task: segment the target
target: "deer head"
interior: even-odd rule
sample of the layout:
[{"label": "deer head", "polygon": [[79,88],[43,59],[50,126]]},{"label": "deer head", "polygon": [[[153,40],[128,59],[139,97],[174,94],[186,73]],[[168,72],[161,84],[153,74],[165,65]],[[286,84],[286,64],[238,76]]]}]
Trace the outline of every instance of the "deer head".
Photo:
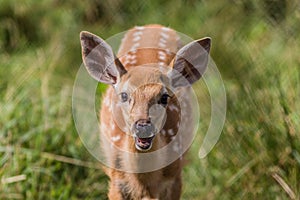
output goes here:
[{"label": "deer head", "polygon": [[89,74],[96,80],[102,83],[108,84],[113,86],[115,91],[115,105],[116,109],[113,109],[115,116],[121,116],[127,133],[133,137],[135,141],[135,146],[138,150],[145,151],[151,149],[154,138],[160,130],[164,118],[166,113],[164,111],[168,105],[168,103],[176,98],[176,90],[180,88],[188,87],[196,81],[201,78],[207,66],[211,40],[208,38],[194,41],[181,48],[177,53],[175,57],[168,67],[163,69],[156,62],[148,65],[138,66],[126,69],[114,54],[111,47],[102,39],[95,35],[88,32],[81,32],[80,37],[82,49],[82,55],[84,64]]}]

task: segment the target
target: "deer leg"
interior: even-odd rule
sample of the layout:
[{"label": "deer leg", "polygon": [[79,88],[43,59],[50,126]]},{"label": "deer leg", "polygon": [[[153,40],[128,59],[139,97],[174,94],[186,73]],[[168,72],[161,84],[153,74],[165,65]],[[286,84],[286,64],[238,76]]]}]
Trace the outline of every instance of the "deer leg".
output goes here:
[{"label": "deer leg", "polygon": [[110,183],[110,187],[109,191],[108,196],[110,200],[130,200],[131,198],[129,193],[128,193],[126,184],[117,182],[115,181],[111,181]]},{"label": "deer leg", "polygon": [[180,200],[182,185],[182,183],[181,176],[177,176],[177,178],[175,179],[171,188],[171,193],[170,193],[171,195],[169,199],[172,200]]}]

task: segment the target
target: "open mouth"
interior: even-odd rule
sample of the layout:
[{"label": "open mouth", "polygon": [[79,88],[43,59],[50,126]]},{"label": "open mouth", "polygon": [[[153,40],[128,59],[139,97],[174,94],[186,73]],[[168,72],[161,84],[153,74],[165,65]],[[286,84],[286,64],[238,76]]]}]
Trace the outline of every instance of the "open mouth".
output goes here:
[{"label": "open mouth", "polygon": [[152,141],[154,137],[153,135],[152,137],[144,138],[135,137],[135,146],[138,150],[142,151],[146,151],[150,149],[151,149],[152,145]]}]

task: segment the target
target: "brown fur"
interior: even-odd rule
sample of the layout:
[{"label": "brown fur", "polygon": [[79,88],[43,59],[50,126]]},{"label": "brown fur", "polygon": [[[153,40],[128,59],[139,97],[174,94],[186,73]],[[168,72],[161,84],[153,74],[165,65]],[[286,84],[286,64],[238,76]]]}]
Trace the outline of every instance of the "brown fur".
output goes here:
[{"label": "brown fur", "polygon": [[118,55],[114,55],[112,48],[101,38],[84,30],[80,34],[83,62],[89,74],[97,81],[111,85],[105,93],[100,114],[101,133],[100,138],[104,161],[109,167],[104,170],[110,179],[109,200],[148,200],[152,199],[173,200],[180,200],[181,188],[181,175],[184,153],[191,143],[195,129],[195,119],[197,110],[192,108],[193,99],[190,85],[201,78],[207,67],[211,43],[211,39],[207,37],[190,43],[181,48],[180,39],[174,30],[158,25],[149,25],[141,27],[136,27],[128,31],[123,38]]},{"label": "brown fur", "polygon": [[[146,173],[128,173],[116,170],[112,168],[106,168],[105,170],[110,179],[109,199],[114,200],[138,200],[142,199],[147,200],[154,199],[173,200],[180,199],[181,187],[181,172],[183,163],[182,159],[179,159],[168,166],[162,169]],[[122,51],[119,52],[120,60],[128,71],[122,78],[120,84],[123,84],[130,79],[131,85],[138,85],[151,82],[160,82],[160,73],[151,71],[148,72],[136,70],[129,70],[134,66],[151,63],[157,63],[157,49],[151,49],[137,50],[136,55],[137,62],[133,65],[124,63],[125,61],[121,56],[127,54],[131,54],[131,52],[127,53],[130,48],[133,33],[136,29],[132,29],[123,41]],[[112,143],[119,148],[126,151],[142,153],[135,148],[133,137],[124,133],[119,129],[117,124],[114,122],[111,109],[112,102],[119,98],[112,87],[110,86],[104,96],[105,102],[103,103],[100,116],[101,120],[101,124],[105,124],[101,128],[102,137],[110,138],[121,135],[121,139]],[[131,112],[129,116],[131,117],[130,121],[134,122],[138,119],[143,119],[147,117],[148,113],[148,109],[151,102],[159,93],[161,86],[149,84],[140,88],[134,92],[134,100]],[[124,165],[133,165],[137,162],[133,160],[127,160],[126,155],[120,155],[120,152],[106,150],[106,156],[110,163],[117,168]],[[177,130],[177,122],[179,121],[180,111],[172,110],[167,107],[167,116],[173,116],[168,118],[164,126],[164,130],[173,129],[176,134]],[[154,138],[153,145],[150,151],[154,151],[168,144],[171,140],[170,136],[159,134]],[[158,39],[161,26],[157,25],[150,25],[149,27],[158,27],[154,30],[148,30],[146,25],[144,34],[149,34],[149,41],[141,41],[147,46],[149,42],[155,43]],[[175,39],[176,35],[174,31],[170,30],[171,36],[168,43],[173,52],[179,50]],[[166,65],[170,63],[175,54],[170,54],[165,61]],[[179,106],[175,96],[169,103]],[[113,130],[111,127],[115,127]]]}]

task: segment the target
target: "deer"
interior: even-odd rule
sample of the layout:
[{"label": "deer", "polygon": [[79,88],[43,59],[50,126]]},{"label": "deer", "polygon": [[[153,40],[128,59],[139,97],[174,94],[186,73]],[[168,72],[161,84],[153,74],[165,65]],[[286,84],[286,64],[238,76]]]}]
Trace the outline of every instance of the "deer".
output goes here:
[{"label": "deer", "polygon": [[[207,67],[211,45],[211,38],[207,37],[183,45],[178,34],[171,28],[156,24],[141,26],[136,26],[128,31],[123,38],[116,56],[113,51],[112,47],[101,38],[87,31],[81,31],[80,36],[83,62],[90,76],[98,82],[109,85],[103,96],[100,112],[100,133],[101,143],[108,165],[103,167],[109,179],[108,199],[113,200],[159,200],[176,200],[180,199],[182,187],[182,171],[185,161],[185,156],[188,148],[183,149],[179,147],[188,145],[183,138],[191,139],[192,131],[190,127],[193,120],[191,115],[189,119],[189,112],[194,108],[185,92],[191,90],[191,85],[202,77]],[[160,154],[158,151],[171,144],[171,148]],[[188,107],[184,114],[183,107]],[[147,154],[152,156],[143,159]],[[158,163],[164,163],[161,167]],[[154,167],[150,170],[148,166]],[[182,123],[184,127],[180,129]]]}]

